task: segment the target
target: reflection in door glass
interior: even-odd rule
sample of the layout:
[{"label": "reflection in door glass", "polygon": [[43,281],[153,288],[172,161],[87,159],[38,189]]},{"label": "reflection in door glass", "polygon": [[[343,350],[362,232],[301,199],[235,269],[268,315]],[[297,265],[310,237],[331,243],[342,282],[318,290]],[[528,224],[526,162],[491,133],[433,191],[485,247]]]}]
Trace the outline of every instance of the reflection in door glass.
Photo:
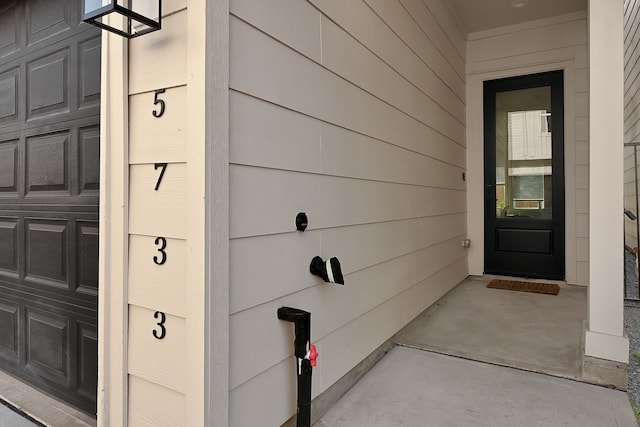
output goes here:
[{"label": "reflection in door glass", "polygon": [[520,90],[500,92],[496,93],[496,200],[495,211],[497,217],[524,217],[544,219],[552,219],[552,181],[551,88],[547,86]]}]

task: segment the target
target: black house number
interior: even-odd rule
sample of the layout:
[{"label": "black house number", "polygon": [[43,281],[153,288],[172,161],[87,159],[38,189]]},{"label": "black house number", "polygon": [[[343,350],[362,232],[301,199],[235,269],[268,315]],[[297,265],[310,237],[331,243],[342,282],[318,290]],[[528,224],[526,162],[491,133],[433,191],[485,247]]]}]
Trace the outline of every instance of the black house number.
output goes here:
[{"label": "black house number", "polygon": [[153,257],[153,260],[156,265],[164,265],[167,260],[167,254],[165,250],[167,246],[167,242],[166,238],[162,237],[158,237],[154,240],[155,245],[160,245],[160,246],[157,250],[161,255],[160,257],[156,255],[156,256]]},{"label": "black house number", "polygon": [[163,339],[166,335],[166,328],[164,325],[166,321],[166,316],[164,312],[156,311],[154,314],[154,318],[157,319],[159,318],[160,320],[157,324],[160,328],[160,332],[155,329],[152,331],[153,335],[156,339]]},{"label": "black house number", "polygon": [[[155,338],[160,340],[165,338],[166,334],[166,329],[165,325],[166,319],[166,313],[157,310],[154,314],[154,319],[159,320],[156,324],[158,328],[153,329],[152,333]],[[161,254],[153,256],[153,260],[156,265],[163,265],[167,260],[167,254],[165,250],[167,246],[167,240],[163,237],[157,237],[154,242],[158,247],[157,251]],[[152,111],[153,117],[158,118],[162,117],[165,113],[166,105],[165,101],[158,96],[166,92],[165,88],[154,90],[154,105],[158,107]],[[154,170],[161,169],[154,190],[158,191],[167,167],[167,163],[154,163]]]},{"label": "black house number", "polygon": [[157,180],[155,187],[155,191],[158,191],[159,188],[164,175],[167,168],[168,163],[155,163],[154,166],[154,170],[156,170],[161,167],[161,171]]},{"label": "black house number", "polygon": [[154,95],[154,105],[159,105],[159,110],[154,109],[152,112],[152,115],[157,118],[159,118],[164,114],[166,105],[164,100],[160,99],[158,95],[165,93],[166,89],[162,88],[164,89],[159,89],[155,90]]}]

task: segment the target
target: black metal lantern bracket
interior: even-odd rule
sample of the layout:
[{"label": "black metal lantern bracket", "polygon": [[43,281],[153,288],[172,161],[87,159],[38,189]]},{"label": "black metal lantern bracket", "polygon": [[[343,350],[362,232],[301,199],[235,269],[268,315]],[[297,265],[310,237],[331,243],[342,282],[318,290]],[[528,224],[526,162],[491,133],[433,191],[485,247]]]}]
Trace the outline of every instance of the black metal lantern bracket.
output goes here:
[{"label": "black metal lantern bracket", "polygon": [[[132,10],[122,5],[121,2],[128,2],[131,0],[111,0],[107,5],[91,10],[86,10],[89,0],[85,0],[85,7],[83,21],[87,23],[114,33],[129,39],[133,38],[161,29],[162,4],[162,0],[150,0],[159,2],[157,8],[158,14],[157,20],[143,15]],[[123,30],[103,22],[102,18],[112,13],[124,17],[126,21]],[[136,30],[136,23],[143,28],[140,31]]]}]

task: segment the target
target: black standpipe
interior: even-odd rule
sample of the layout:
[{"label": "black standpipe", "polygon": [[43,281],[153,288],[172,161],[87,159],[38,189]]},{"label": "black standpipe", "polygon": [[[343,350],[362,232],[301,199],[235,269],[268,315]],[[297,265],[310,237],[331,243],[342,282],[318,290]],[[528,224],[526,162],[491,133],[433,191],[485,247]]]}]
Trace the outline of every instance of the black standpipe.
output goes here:
[{"label": "black standpipe", "polygon": [[282,307],[278,309],[278,319],[294,323],[295,328],[294,352],[297,362],[297,427],[310,427],[311,419],[311,390],[312,368],[316,363],[317,353],[314,346],[310,344],[310,313],[299,309],[287,307]]}]

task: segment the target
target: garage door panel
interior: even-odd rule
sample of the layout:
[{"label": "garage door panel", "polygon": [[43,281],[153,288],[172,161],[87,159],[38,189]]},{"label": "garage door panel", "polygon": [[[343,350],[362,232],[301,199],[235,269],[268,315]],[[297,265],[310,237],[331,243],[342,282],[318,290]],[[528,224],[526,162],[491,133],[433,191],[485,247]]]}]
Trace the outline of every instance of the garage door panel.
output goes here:
[{"label": "garage door panel", "polygon": [[70,111],[69,102],[69,49],[62,50],[35,60],[27,64],[27,114],[28,120],[40,116],[66,113]]},{"label": "garage door panel", "polygon": [[20,49],[19,36],[20,36],[19,27],[16,23],[18,22],[18,9],[15,0],[4,6],[0,6],[0,58],[4,57],[16,52]]},{"label": "garage door panel", "polygon": [[38,311],[28,306],[25,311],[26,315],[26,369],[32,372],[64,385],[68,385],[69,367],[69,319],[47,312]]},{"label": "garage door panel", "polygon": [[76,293],[70,293],[63,299],[57,297],[52,287],[40,286],[16,288],[12,286],[12,280],[0,280],[0,292],[2,295],[0,301],[9,300],[13,301],[21,307],[27,305],[42,311],[55,313],[60,316],[67,318],[71,318],[89,324],[97,324],[96,314],[97,310],[97,306],[87,301],[89,296]]},{"label": "garage door panel", "polygon": [[12,218],[0,218],[0,269],[14,273],[18,273],[18,219]]},{"label": "garage door panel", "polygon": [[80,194],[98,196],[99,189],[100,167],[100,133],[98,125],[79,129],[78,146],[79,159],[78,164],[79,170],[78,170]]},{"label": "garage door panel", "polygon": [[[82,3],[75,0],[24,0],[8,2],[0,0],[0,368],[90,413],[95,413],[97,378],[97,325],[99,169],[100,57],[101,41],[99,29],[80,23]],[[12,333],[4,325],[11,325]]]},{"label": "garage door panel", "polygon": [[95,391],[97,388],[97,379],[98,375],[97,368],[94,358],[97,353],[98,342],[97,335],[97,330],[95,326],[79,323],[78,328],[79,358],[78,392],[89,399],[95,400]]},{"label": "garage door panel", "polygon": [[95,108],[99,106],[100,96],[100,78],[101,56],[101,38],[98,36],[79,43],[78,51],[79,61],[79,69],[78,67],[79,76],[78,81],[79,85],[78,89],[79,97],[79,109]]},{"label": "garage door panel", "polygon": [[27,230],[27,241],[26,245],[27,253],[27,270],[26,275],[29,280],[46,285],[68,288],[68,237],[68,226],[67,221],[61,220],[56,221],[50,220],[28,220],[26,224]]},{"label": "garage door panel", "polygon": [[0,193],[6,193],[3,195],[11,195],[10,192],[17,196],[18,186],[18,140],[10,140],[8,141],[0,142]]},{"label": "garage door panel", "polygon": [[28,138],[26,142],[26,180],[28,193],[47,191],[53,191],[70,193],[68,174],[69,157],[69,131]]},{"label": "garage door panel", "polygon": [[19,309],[18,305],[5,301],[0,301],[0,325],[3,325],[0,329],[0,352],[2,352],[4,356],[12,358],[17,362],[18,354],[18,317]]},{"label": "garage door panel", "polygon": [[18,67],[16,67],[0,74],[0,124],[8,124],[17,122],[19,113],[19,107],[18,103],[19,95],[19,75],[20,71]]},{"label": "garage door panel", "polygon": [[98,288],[98,265],[94,262],[98,258],[99,246],[99,231],[97,222],[87,222],[77,222],[77,248],[78,252],[77,267],[77,291],[81,293],[97,296]]},{"label": "garage door panel", "polygon": [[0,279],[3,286],[0,286],[0,290],[3,298],[15,298],[22,303],[27,303],[43,310],[49,310],[60,314],[67,317],[73,317],[88,323],[95,323],[95,318],[97,308],[91,299],[95,300],[94,296],[87,293],[71,290],[64,290],[65,294],[62,298],[60,293],[55,293],[56,289],[55,282],[50,282],[46,285],[41,283],[47,281],[42,279],[38,282],[34,281],[22,284],[25,286],[17,287],[13,286],[18,281],[14,278]]},{"label": "garage door panel", "polygon": [[28,0],[26,7],[26,17],[28,33],[28,44],[31,46],[55,35],[65,32],[71,28],[72,19],[71,14],[72,9],[70,7],[69,0],[58,0],[54,2],[50,0]]},{"label": "garage door panel", "polygon": [[[8,66],[0,62],[0,78],[7,78],[3,85],[8,87],[13,85],[12,79],[16,74],[17,86],[17,115],[13,114],[14,107],[3,106],[6,100],[0,98],[0,109],[5,108],[5,114],[10,114],[5,118],[0,118],[0,140],[7,136],[27,133],[31,134],[39,128],[42,132],[49,131],[49,127],[58,127],[62,123],[97,124],[100,112],[99,103],[99,94],[92,94],[94,89],[91,82],[87,82],[87,88],[83,88],[83,83],[80,76],[90,74],[86,71],[77,70],[79,60],[77,51],[64,60],[54,55],[45,59],[52,61],[46,64],[29,62],[29,66],[42,65],[52,71],[51,75],[43,70],[35,70],[37,74],[41,72],[46,76],[40,76],[44,82],[30,83],[29,74],[32,70],[25,65],[17,68],[14,63]],[[57,86],[60,79],[56,74],[67,73],[66,78],[61,82],[66,88],[48,88],[46,93],[34,88],[45,85]],[[95,64],[85,68],[89,69],[99,67]],[[77,68],[72,73],[70,68]],[[35,61],[43,58],[37,57]]]}]

